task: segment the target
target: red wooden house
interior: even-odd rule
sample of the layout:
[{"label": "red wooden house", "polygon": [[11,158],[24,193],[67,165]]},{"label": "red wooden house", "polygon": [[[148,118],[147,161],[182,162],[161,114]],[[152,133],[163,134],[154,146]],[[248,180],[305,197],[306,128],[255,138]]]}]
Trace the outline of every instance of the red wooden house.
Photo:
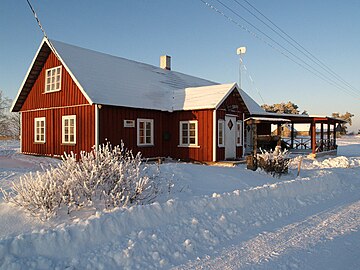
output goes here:
[{"label": "red wooden house", "polygon": [[126,147],[136,152],[141,151],[144,157],[169,157],[186,160],[215,161],[242,157],[244,152],[244,135],[243,121],[252,111],[261,112],[260,106],[238,87],[236,83],[230,84],[221,84],[176,72],[171,70],[169,56],[162,57],[161,68],[55,41],[43,39],[10,110],[21,113],[21,152],[27,154],[58,156],[71,151],[78,153],[82,150],[88,151],[94,146],[108,141],[115,145],[123,141]]}]

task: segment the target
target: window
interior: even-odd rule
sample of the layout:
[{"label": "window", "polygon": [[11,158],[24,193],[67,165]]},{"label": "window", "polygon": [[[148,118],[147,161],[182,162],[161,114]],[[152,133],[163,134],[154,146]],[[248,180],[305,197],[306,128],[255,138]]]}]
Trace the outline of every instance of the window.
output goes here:
[{"label": "window", "polygon": [[45,117],[41,117],[39,118],[35,118],[34,127],[34,142],[39,143],[45,143],[45,130],[46,132],[45,125]]},{"label": "window", "polygon": [[58,67],[47,69],[46,68],[45,74],[45,93],[57,91],[61,90],[61,80],[62,66],[58,66]]},{"label": "window", "polygon": [[236,132],[236,145],[238,146],[242,146],[242,128],[243,124],[242,121],[237,121],[236,124],[237,129]]},{"label": "window", "polygon": [[154,140],[153,123],[154,123],[153,119],[137,119],[137,145],[140,146],[150,146],[154,145]]},{"label": "window", "polygon": [[75,144],[76,142],[76,115],[65,115],[67,116],[62,116],[62,143],[65,144]]},{"label": "window", "polygon": [[218,119],[218,145],[219,147],[223,147],[225,146],[224,141],[224,130],[225,120],[220,119],[219,121]]},{"label": "window", "polygon": [[180,121],[180,146],[198,146],[198,135],[197,137],[198,129],[198,122],[196,121]]}]

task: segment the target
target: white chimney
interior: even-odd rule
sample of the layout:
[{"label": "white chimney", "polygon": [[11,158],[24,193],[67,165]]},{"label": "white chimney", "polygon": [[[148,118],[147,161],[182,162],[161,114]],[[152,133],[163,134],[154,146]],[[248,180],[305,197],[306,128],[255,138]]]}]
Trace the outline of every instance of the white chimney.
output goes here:
[{"label": "white chimney", "polygon": [[167,55],[163,55],[161,56],[160,57],[160,68],[168,70],[171,70],[171,57]]}]

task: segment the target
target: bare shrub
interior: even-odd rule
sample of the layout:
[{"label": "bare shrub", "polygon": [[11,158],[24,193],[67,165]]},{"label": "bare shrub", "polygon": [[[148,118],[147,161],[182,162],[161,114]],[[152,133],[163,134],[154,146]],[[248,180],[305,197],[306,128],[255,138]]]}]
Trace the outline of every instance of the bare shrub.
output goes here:
[{"label": "bare shrub", "polygon": [[273,176],[281,176],[281,174],[287,173],[290,162],[289,153],[286,149],[283,151],[277,147],[274,151],[271,151],[261,150],[261,154],[257,154],[257,163],[259,168],[272,175]]},{"label": "bare shrub", "polygon": [[27,210],[34,215],[44,219],[48,219],[58,213],[59,209],[65,207],[68,213],[86,206],[92,206],[96,208],[108,208],[121,207],[133,204],[145,203],[156,197],[157,190],[154,182],[147,176],[146,167],[142,162],[140,153],[134,156],[131,151],[125,150],[123,145],[112,147],[109,143],[95,148],[90,152],[81,152],[78,162],[74,153],[63,155],[63,161],[57,167],[53,167],[43,172],[38,172],[34,174],[28,174],[21,178],[19,183],[13,183],[10,193],[2,190],[5,201],[12,203]]}]

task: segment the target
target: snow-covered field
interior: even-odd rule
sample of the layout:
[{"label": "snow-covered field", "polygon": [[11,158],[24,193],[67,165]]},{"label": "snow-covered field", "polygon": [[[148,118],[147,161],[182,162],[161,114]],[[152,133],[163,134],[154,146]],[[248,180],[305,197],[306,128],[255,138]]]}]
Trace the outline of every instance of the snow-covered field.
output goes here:
[{"label": "snow-covered field", "polygon": [[[326,157],[316,160],[305,158],[302,163],[300,177],[296,176],[298,158],[292,163],[290,173],[280,178],[274,178],[259,171],[247,171],[244,164],[233,167],[219,167],[180,163],[167,163],[160,165],[160,175],[164,186],[157,202],[147,205],[101,212],[88,212],[59,216],[47,222],[42,222],[3,202],[0,196],[0,269],[285,269],[360,269],[360,136],[340,138],[339,157]],[[18,142],[0,142],[0,187],[6,189],[24,173],[38,170],[60,161],[51,158],[27,156],[17,153]]]}]

